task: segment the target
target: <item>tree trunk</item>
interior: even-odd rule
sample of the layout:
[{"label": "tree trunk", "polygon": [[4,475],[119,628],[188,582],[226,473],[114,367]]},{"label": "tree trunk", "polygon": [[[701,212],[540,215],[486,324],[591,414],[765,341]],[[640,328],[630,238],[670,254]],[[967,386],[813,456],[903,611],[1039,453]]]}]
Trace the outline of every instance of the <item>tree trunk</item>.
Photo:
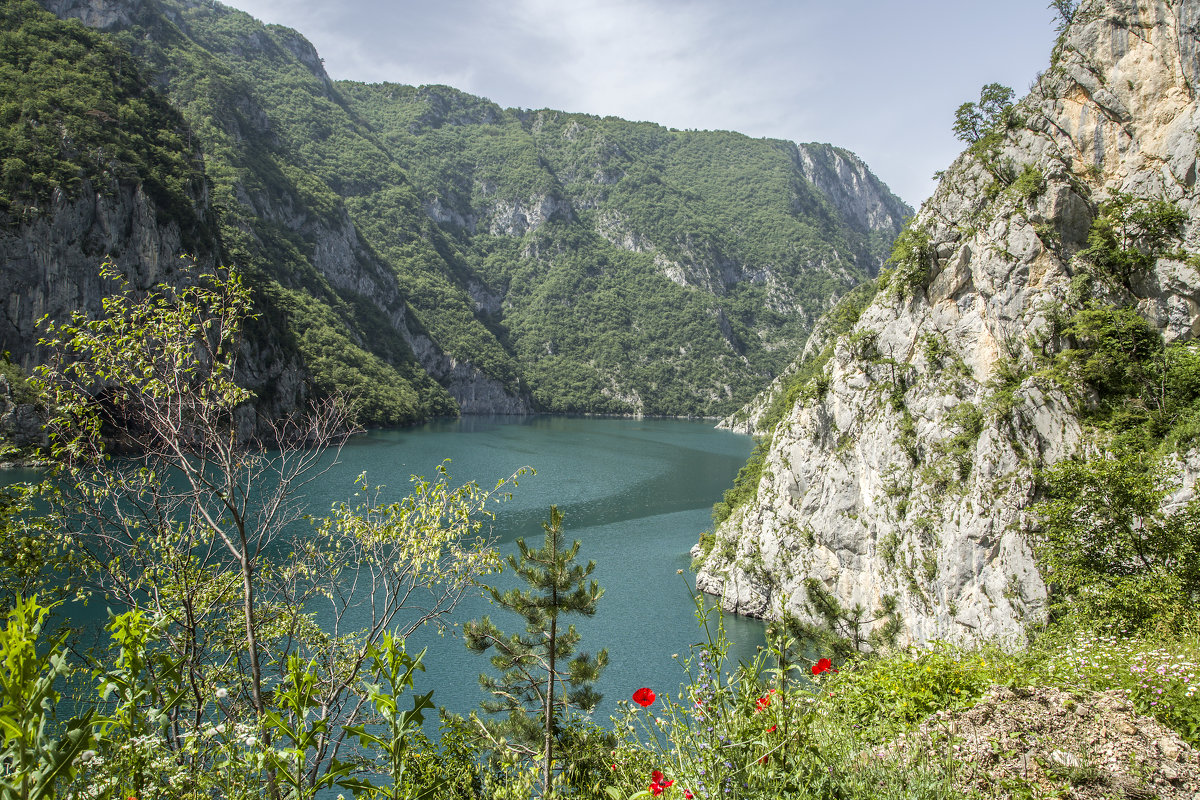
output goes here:
[{"label": "tree trunk", "polygon": [[549,668],[544,727],[544,735],[545,753],[543,773],[544,795],[548,796],[550,792],[550,782],[552,755],[553,702],[555,678],[555,650],[557,617],[552,615],[550,622],[550,627],[548,644],[549,650]]}]

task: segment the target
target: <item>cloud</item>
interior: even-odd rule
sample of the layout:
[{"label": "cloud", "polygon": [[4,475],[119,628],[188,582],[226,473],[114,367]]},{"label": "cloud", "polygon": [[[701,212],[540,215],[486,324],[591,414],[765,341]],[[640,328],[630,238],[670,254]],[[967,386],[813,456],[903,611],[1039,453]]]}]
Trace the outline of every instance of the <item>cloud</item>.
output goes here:
[{"label": "cloud", "polygon": [[230,0],[257,17],[296,28],[316,45],[332,77],[368,81],[450,85],[507,106],[556,109],[652,121],[671,127],[734,130],[755,136],[833,143],[855,151],[897,192],[914,204],[932,191],[931,173],[948,165],[962,147],[950,134],[953,109],[988,82],[1000,81],[1022,92],[1037,69],[1044,66],[1053,34],[1044,0],[1008,0],[1003,4],[964,3],[960,0],[930,0],[917,4],[870,0],[841,4],[803,0],[508,0],[443,0],[433,3],[404,0]]}]

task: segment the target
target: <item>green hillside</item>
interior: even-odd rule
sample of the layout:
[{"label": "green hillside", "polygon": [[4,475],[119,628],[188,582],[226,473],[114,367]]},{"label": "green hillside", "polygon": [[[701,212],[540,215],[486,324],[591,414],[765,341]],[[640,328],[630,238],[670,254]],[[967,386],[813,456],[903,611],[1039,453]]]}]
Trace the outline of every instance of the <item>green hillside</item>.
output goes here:
[{"label": "green hillside", "polygon": [[[459,409],[703,415],[725,414],[753,395],[790,362],[828,301],[876,272],[907,209],[873,178],[869,179],[895,219],[872,231],[839,210],[805,175],[804,159],[856,158],[827,145],[804,146],[722,132],[680,132],[650,124],[558,112],[506,109],[450,88],[333,83],[324,72],[318,54],[300,34],[215,3],[154,0],[88,17],[104,34],[36,12],[28,1],[4,0],[20,52],[34,22],[65,42],[89,36],[91,61],[104,58],[162,107],[142,123],[128,113],[126,130],[148,129],[126,172],[156,193],[166,219],[201,214],[214,253],[247,273],[261,317],[248,331],[269,363],[253,365],[260,375],[282,374],[289,363],[309,377],[296,386],[266,377],[256,390],[282,410],[310,391],[356,396],[365,423],[397,424]],[[29,144],[3,162],[5,189],[28,208],[44,208],[51,185],[72,184],[88,174],[87,149],[59,153],[56,172],[29,162]],[[98,125],[93,107],[116,120],[112,97],[64,106],[49,87],[24,82],[25,106],[51,109],[80,129]],[[55,86],[98,92],[110,84],[93,64],[74,76],[53,73]],[[179,201],[180,185],[205,187],[207,210]],[[27,133],[32,118],[11,104],[5,118]],[[185,140],[195,153],[166,159],[154,153]],[[17,58],[10,67],[14,86],[25,69]]]}]

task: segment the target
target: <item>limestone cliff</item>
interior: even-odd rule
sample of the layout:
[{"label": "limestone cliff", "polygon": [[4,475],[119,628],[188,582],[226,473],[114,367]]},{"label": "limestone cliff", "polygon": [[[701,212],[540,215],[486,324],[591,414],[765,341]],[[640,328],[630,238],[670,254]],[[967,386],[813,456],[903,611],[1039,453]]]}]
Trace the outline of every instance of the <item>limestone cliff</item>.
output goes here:
[{"label": "limestone cliff", "polygon": [[[1200,195],[1196,191],[1200,66],[1200,3],[1195,0],[1091,0],[1082,4],[1055,50],[1052,65],[1020,104],[992,148],[971,148],[952,165],[915,220],[908,260],[885,278],[874,300],[833,344],[815,382],[766,434],[771,439],[753,502],[742,504],[718,530],[697,578],[699,589],[722,596],[726,609],[772,617],[786,610],[815,620],[820,597],[833,597],[845,610],[860,606],[866,625],[893,601],[907,642],[1020,636],[1025,622],[1045,615],[1046,589],[1026,541],[1037,469],[1083,448],[1078,402],[1053,385],[1025,377],[1038,349],[1054,351],[1051,317],[1072,301],[1079,253],[1100,204],[1118,191],[1177,203],[1188,214],[1182,245],[1187,255],[1200,251]],[[1126,299],[1170,341],[1191,339],[1200,325],[1200,275],[1185,261],[1162,258],[1123,289]],[[737,421],[748,430],[762,419],[762,401]],[[1193,459],[1184,459],[1183,485],[1194,485]],[[821,343],[812,343],[804,358],[817,359]]]},{"label": "limestone cliff", "polygon": [[[302,174],[308,168],[289,140],[301,138],[279,114],[276,95],[247,76],[246,71],[305,86],[313,103],[325,107],[340,102],[313,46],[294,30],[257,24],[234,10],[192,0],[144,3],[133,0],[45,0],[40,4],[51,12],[120,38],[138,60],[141,73],[181,109],[193,129],[186,134],[205,154],[219,229],[212,231],[204,260],[230,262],[250,273],[264,321],[246,347],[245,380],[268,403],[267,413],[287,413],[311,391],[343,391],[358,397],[385,388],[364,410],[370,423],[405,422],[440,413],[529,413],[529,395],[481,368],[415,313],[394,263],[381,256],[382,244],[364,233],[343,202],[330,199],[327,176]],[[95,286],[96,263],[106,254],[139,264],[135,272],[152,282],[158,262],[170,264],[185,249],[168,218],[156,224],[155,211],[135,196],[49,208],[33,223],[2,232],[11,252],[0,253],[4,281],[23,282],[14,293],[21,316],[13,338],[31,343],[29,317],[98,305],[101,287]],[[363,365],[361,375],[324,365],[336,351],[336,361]],[[214,26],[237,24],[246,35],[214,34]],[[297,293],[306,316],[297,315]],[[315,335],[313,322],[328,323]],[[399,234],[420,236],[417,228]]]},{"label": "limestone cliff", "polygon": [[[108,143],[62,136],[59,183],[71,193],[49,199],[23,184],[45,183],[41,167],[4,179],[33,200],[0,221],[0,282],[11,320],[0,332],[6,348],[29,367],[35,318],[96,307],[105,288],[95,283],[95,263],[113,255],[141,286],[158,279],[181,251],[241,269],[254,293],[258,320],[248,327],[244,378],[269,413],[284,413],[315,392],[354,396],[366,425],[401,424],[443,414],[552,412],[706,416],[729,413],[785,367],[831,299],[876,274],[910,210],[853,154],[830,145],[758,139],[727,131],[678,131],[660,125],[549,110],[502,109],[489,101],[443,86],[368,85],[328,79],[316,50],[301,34],[206,0],[17,0],[33,36],[56,30],[59,44],[85,35],[94,59],[72,77],[89,92],[65,92],[86,99],[64,110],[46,85],[9,79],[11,94],[33,98],[26,105],[94,138],[97,129],[122,144],[124,184],[114,191],[102,174],[116,152]],[[111,107],[106,70],[119,69],[132,100],[152,98],[169,109],[170,125],[134,123]],[[158,130],[167,159],[141,170],[138,137]],[[164,207],[156,198],[178,184],[196,190]],[[6,75],[57,75],[51,59],[40,71],[14,66]],[[22,162],[0,147],[7,171]],[[46,148],[34,142],[26,149],[39,159]],[[78,192],[76,175],[94,178]],[[188,207],[199,227],[179,216]]]}]

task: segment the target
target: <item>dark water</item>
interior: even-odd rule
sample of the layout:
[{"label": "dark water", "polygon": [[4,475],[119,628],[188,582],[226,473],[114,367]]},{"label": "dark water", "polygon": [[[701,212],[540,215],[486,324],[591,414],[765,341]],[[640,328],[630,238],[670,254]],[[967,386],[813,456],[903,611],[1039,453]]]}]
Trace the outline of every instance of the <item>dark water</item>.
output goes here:
[{"label": "dark water", "polygon": [[[531,546],[541,546],[542,526],[552,503],[563,513],[567,539],[580,539],[579,561],[596,561],[594,577],[605,590],[595,618],[573,620],[582,635],[581,650],[609,649],[610,664],[598,685],[605,698],[594,718],[604,722],[616,703],[643,685],[675,693],[682,679],[681,662],[689,647],[703,638],[694,615],[688,550],[711,524],[711,508],[748,457],[753,445],[751,438],[714,430],[710,422],[544,417],[522,418],[476,418],[430,424],[416,429],[373,432],[357,439],[342,451],[339,465],[323,483],[328,497],[314,497],[314,506],[322,507],[344,498],[353,477],[366,470],[369,482],[404,492],[410,474],[430,476],[445,457],[454,484],[476,479],[485,489],[522,466],[534,466],[538,474],[522,479],[511,500],[498,508],[494,528],[504,554],[515,552],[515,540],[523,536]],[[441,637],[431,631],[419,631],[408,643],[410,652],[429,646],[418,690],[435,689],[434,702],[460,714],[475,709],[483,695],[477,684],[479,673],[490,669],[486,656],[469,653],[452,631]],[[759,621],[732,617],[725,619],[733,660],[751,658],[763,640],[763,625]],[[460,622],[488,614],[507,633],[521,631],[521,620],[492,607],[480,597],[467,597],[453,615]],[[511,586],[512,575],[505,573],[492,579],[497,585]]]},{"label": "dark water", "polygon": [[[475,417],[401,430],[375,431],[353,438],[341,452],[337,464],[307,490],[311,514],[324,515],[333,503],[352,500],[355,478],[365,471],[369,485],[386,485],[383,499],[390,502],[407,494],[413,473],[432,478],[445,458],[453,486],[472,480],[487,489],[525,465],[538,471],[520,480],[511,500],[497,507],[492,531],[503,554],[516,553],[515,540],[523,536],[534,547],[542,546],[542,525],[553,503],[562,511],[567,540],[580,539],[579,562],[596,561],[593,577],[605,590],[594,618],[563,617],[582,632],[581,651],[608,649],[610,662],[597,687],[605,696],[593,719],[604,723],[618,702],[643,685],[675,695],[683,679],[682,660],[703,635],[696,622],[688,551],[703,531],[711,528],[711,509],[746,460],[754,444],[749,437],[714,430],[710,422],[549,417],[507,418]],[[491,670],[486,656],[468,652],[454,627],[440,635],[427,627],[408,639],[410,653],[429,647],[416,691],[435,690],[434,703],[458,714],[475,710],[484,695],[477,682],[480,672]],[[732,662],[751,659],[765,638],[761,621],[728,616],[725,620]],[[506,634],[521,631],[524,623],[474,595],[464,598],[451,619],[458,623],[488,614]],[[102,603],[71,611],[76,625],[100,629],[105,616]],[[36,474],[8,470],[0,476],[4,481],[36,480]],[[502,589],[515,584],[510,572],[488,578]]]}]

